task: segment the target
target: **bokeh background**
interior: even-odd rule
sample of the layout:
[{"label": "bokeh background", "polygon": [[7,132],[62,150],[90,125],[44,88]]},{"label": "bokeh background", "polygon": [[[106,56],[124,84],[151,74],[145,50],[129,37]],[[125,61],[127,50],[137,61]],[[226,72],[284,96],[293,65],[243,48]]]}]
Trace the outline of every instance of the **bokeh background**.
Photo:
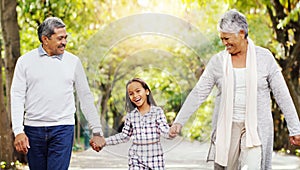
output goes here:
[{"label": "bokeh background", "polygon": [[[125,114],[125,86],[127,81],[134,77],[141,77],[149,84],[156,101],[164,110],[171,125],[186,97],[197,81],[204,69],[207,62],[211,56],[224,48],[221,42],[216,28],[218,20],[225,11],[234,8],[245,14],[249,25],[249,35],[257,45],[270,49],[282,70],[297,110],[300,115],[300,65],[300,19],[300,4],[299,0],[165,0],[23,0],[1,0],[0,6],[1,12],[0,63],[0,159],[2,168],[13,167],[20,163],[26,163],[26,157],[15,152],[13,146],[13,136],[11,128],[10,111],[10,87],[14,68],[17,58],[29,51],[39,46],[37,27],[46,17],[53,16],[59,17],[65,22],[69,36],[68,39],[67,50],[80,57],[86,71],[90,86],[95,98],[95,104],[98,108],[105,136],[114,134],[121,130]],[[184,127],[181,135],[186,139],[207,142],[210,134],[214,95],[214,90],[207,100],[191,118]],[[284,117],[275,102],[272,99],[272,109],[274,121],[274,151],[295,155],[299,155],[299,147],[290,146],[288,139],[288,133]],[[76,131],[74,147],[74,152],[87,149],[90,132],[78,105],[77,104],[76,121]]]}]

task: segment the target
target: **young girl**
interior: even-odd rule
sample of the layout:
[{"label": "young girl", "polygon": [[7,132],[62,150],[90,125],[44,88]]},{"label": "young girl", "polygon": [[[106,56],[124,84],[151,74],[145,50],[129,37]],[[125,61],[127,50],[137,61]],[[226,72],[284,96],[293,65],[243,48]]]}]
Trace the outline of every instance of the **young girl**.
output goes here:
[{"label": "young girl", "polygon": [[125,123],[121,133],[106,138],[106,145],[113,145],[126,142],[132,137],[133,141],[132,145],[129,149],[129,162],[128,162],[130,170],[134,169],[159,170],[164,169],[165,165],[163,157],[163,152],[162,147],[160,141],[160,135],[164,136],[165,138],[169,138],[168,132],[169,130],[169,126],[167,123],[166,118],[162,109],[156,105],[150,90],[147,84],[142,80],[138,78],[134,78],[127,83],[126,88],[126,103],[125,108],[127,112]]}]

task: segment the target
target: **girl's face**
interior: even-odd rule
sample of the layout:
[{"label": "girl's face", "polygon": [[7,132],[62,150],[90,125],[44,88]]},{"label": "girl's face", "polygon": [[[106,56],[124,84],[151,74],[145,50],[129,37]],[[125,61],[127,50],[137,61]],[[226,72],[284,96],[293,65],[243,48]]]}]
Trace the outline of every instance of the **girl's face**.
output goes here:
[{"label": "girl's face", "polygon": [[136,105],[136,107],[140,108],[146,105],[149,105],[147,101],[147,95],[149,95],[149,90],[144,88],[141,83],[137,82],[133,81],[135,82],[130,83],[127,87],[127,91],[130,99],[132,103]]}]

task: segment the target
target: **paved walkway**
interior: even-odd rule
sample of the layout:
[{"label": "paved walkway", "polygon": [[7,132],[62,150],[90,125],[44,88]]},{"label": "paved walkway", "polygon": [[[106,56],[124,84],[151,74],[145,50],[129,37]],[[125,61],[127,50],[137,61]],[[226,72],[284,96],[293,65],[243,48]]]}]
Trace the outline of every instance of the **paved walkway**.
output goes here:
[{"label": "paved walkway", "polygon": [[[173,140],[163,140],[162,143],[165,152],[166,170],[212,170],[212,163],[208,163],[205,161],[209,145],[208,143],[200,143],[196,141],[192,142],[187,141],[182,138],[178,137]],[[127,170],[127,155],[128,149],[132,142],[127,143],[105,147],[103,150],[97,153],[91,149],[81,152],[74,152],[72,156],[71,163],[69,170]],[[300,169],[300,157],[283,155],[273,153],[273,170],[293,170]]]}]

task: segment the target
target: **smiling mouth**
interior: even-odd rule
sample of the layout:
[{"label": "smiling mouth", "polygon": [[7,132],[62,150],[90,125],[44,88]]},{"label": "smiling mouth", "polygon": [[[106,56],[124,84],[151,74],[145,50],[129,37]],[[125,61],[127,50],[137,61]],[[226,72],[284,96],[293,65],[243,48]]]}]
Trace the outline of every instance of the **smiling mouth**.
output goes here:
[{"label": "smiling mouth", "polygon": [[136,103],[142,100],[140,99],[142,98],[137,98],[139,99],[135,99],[134,102],[136,102]]},{"label": "smiling mouth", "polygon": [[62,45],[58,46],[58,48],[63,49],[65,49],[65,45]]},{"label": "smiling mouth", "polygon": [[230,45],[228,46],[226,46],[227,51],[228,50],[232,48],[232,46]]}]

